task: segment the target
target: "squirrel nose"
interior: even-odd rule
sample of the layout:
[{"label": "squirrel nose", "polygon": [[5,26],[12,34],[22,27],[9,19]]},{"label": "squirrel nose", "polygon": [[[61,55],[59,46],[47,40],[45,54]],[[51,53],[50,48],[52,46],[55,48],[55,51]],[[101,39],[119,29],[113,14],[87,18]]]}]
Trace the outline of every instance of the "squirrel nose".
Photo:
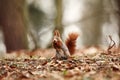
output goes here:
[{"label": "squirrel nose", "polygon": [[56,43],[57,43],[57,39],[54,39],[53,42]]},{"label": "squirrel nose", "polygon": [[57,42],[57,39],[52,40],[56,42]]}]

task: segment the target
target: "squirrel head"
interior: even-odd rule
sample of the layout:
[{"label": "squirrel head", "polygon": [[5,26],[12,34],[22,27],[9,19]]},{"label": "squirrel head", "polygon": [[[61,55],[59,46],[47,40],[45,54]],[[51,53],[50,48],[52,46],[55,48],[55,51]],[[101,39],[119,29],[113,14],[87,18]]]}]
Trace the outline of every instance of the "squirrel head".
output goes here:
[{"label": "squirrel head", "polygon": [[53,47],[56,49],[58,49],[62,47],[62,41],[60,37],[60,34],[58,30],[55,30],[54,32],[53,43]]}]

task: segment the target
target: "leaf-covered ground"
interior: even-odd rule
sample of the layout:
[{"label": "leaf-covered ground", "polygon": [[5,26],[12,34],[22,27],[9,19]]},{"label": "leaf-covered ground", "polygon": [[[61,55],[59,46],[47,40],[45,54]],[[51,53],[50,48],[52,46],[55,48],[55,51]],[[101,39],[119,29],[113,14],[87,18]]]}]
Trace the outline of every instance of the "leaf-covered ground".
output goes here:
[{"label": "leaf-covered ground", "polygon": [[[104,51],[94,48],[88,48],[90,49],[85,49],[81,51],[79,51],[72,57],[66,60],[58,60],[50,58],[40,57],[35,58],[32,53],[32,55],[28,54],[30,55],[30,58],[5,58],[0,60],[0,80],[120,80],[120,54],[119,52],[115,50],[111,51]],[[44,50],[41,54],[47,54]],[[49,54],[49,51],[48,52]],[[34,53],[35,55],[35,52]]]}]

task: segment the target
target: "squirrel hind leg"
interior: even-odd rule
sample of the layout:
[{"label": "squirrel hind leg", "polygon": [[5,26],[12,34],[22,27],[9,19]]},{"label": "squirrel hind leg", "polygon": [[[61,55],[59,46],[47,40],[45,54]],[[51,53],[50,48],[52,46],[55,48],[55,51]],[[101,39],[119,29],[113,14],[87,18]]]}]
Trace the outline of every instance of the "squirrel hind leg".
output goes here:
[{"label": "squirrel hind leg", "polygon": [[62,50],[56,50],[56,56],[55,54],[56,59],[63,60],[67,59],[69,57],[65,55],[64,54]]}]

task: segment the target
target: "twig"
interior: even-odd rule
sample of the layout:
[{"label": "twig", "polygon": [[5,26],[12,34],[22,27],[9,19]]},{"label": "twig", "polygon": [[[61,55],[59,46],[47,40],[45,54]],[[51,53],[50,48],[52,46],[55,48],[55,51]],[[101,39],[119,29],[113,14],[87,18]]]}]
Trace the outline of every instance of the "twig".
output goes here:
[{"label": "twig", "polygon": [[[107,50],[108,52],[112,52],[109,50],[111,49],[117,44],[115,42],[109,34],[110,43]],[[113,45],[112,43],[113,41]]]}]

